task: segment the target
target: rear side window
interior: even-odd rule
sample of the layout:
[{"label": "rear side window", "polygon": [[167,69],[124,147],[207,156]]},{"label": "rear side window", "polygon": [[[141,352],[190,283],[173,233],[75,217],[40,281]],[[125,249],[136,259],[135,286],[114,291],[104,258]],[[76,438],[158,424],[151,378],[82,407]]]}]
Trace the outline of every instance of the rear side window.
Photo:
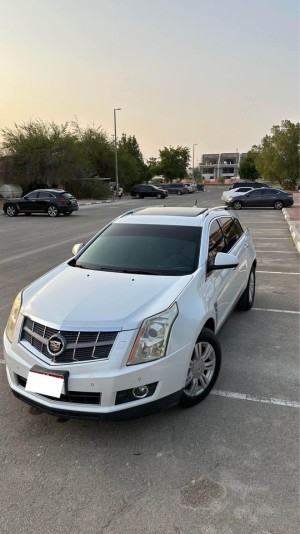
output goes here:
[{"label": "rear side window", "polygon": [[213,264],[215,260],[216,254],[219,252],[226,252],[226,246],[225,239],[219,224],[218,224],[217,220],[213,220],[210,226],[209,237],[208,264]]},{"label": "rear side window", "polygon": [[220,219],[220,224],[226,239],[226,243],[227,245],[226,250],[227,252],[231,250],[231,249],[236,243],[242,235],[243,234],[243,230],[238,220],[230,218],[225,217]]},{"label": "rear side window", "polygon": [[74,198],[72,197],[74,196],[69,193],[66,192],[62,193],[58,196],[61,198],[63,198],[67,199]]}]

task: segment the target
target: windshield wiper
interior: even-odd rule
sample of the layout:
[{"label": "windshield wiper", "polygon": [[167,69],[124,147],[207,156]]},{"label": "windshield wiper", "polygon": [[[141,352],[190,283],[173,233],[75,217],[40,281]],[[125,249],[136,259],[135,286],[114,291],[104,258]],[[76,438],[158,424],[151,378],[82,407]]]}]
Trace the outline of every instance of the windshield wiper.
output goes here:
[{"label": "windshield wiper", "polygon": [[97,270],[104,271],[120,273],[135,274],[157,275],[161,275],[161,272],[159,271],[146,270],[128,269],[113,268],[107,267],[98,267]]}]

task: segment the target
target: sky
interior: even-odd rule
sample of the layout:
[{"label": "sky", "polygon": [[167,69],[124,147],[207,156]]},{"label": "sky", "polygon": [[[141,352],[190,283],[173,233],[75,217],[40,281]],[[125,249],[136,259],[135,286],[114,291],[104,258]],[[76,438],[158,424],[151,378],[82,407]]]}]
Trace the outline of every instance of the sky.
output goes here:
[{"label": "sky", "polygon": [[91,126],[100,127],[110,135],[114,133],[114,108],[122,108],[117,113],[117,134],[135,135],[145,160],[159,157],[159,150],[167,146],[181,146],[194,147],[196,165],[203,153],[246,152],[283,119],[299,122],[299,6],[296,0],[0,0],[0,130],[38,118],[48,122],[62,123],[76,119],[82,127]]}]

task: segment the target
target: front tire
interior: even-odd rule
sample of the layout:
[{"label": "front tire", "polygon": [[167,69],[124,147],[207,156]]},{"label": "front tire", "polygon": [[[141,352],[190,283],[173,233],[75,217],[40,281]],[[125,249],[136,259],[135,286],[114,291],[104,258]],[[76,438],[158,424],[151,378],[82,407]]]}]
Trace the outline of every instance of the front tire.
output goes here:
[{"label": "front tire", "polygon": [[283,202],[281,201],[276,201],[273,206],[275,210],[281,210],[283,207]]},{"label": "front tire", "polygon": [[238,210],[242,209],[243,205],[241,201],[235,201],[233,204],[233,208],[236,210]]},{"label": "front tire", "polygon": [[18,210],[14,204],[8,204],[8,206],[6,208],[6,213],[9,217],[13,217],[18,215]]},{"label": "front tire", "polygon": [[160,193],[157,194],[157,199],[159,199],[164,198],[162,194]]},{"label": "front tire", "polygon": [[212,331],[204,327],[197,340],[192,354],[184,388],[182,392],[179,404],[183,407],[191,407],[201,402],[206,397],[213,387],[217,379],[220,370],[221,362],[221,347],[218,338]]},{"label": "front tire", "polygon": [[52,205],[50,205],[47,210],[48,215],[51,217],[57,217],[59,215],[59,211],[57,207],[58,206]]},{"label": "front tire", "polygon": [[177,193],[178,195],[182,195],[182,193],[179,189]]},{"label": "front tire", "polygon": [[248,281],[247,286],[245,289],[238,302],[236,308],[241,311],[247,311],[251,309],[253,305],[254,301],[255,293],[255,268],[253,265],[252,268],[250,272]]},{"label": "front tire", "polygon": [[136,193],[138,194],[135,194],[135,199],[140,199],[140,197],[141,199],[140,194]]}]

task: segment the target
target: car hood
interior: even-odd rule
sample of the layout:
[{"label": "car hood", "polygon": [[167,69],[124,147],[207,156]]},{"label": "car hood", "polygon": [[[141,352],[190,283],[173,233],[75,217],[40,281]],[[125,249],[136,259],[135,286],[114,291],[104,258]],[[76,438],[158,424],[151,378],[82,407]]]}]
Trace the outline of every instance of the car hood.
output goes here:
[{"label": "car hood", "polygon": [[48,273],[24,290],[22,307],[21,312],[25,315],[29,315],[32,319],[58,329],[70,327],[117,328],[128,330],[138,328],[145,318],[167,309],[192,279],[193,275],[178,277],[147,275],[141,275],[88,270],[72,267],[67,264],[63,264]]}]

